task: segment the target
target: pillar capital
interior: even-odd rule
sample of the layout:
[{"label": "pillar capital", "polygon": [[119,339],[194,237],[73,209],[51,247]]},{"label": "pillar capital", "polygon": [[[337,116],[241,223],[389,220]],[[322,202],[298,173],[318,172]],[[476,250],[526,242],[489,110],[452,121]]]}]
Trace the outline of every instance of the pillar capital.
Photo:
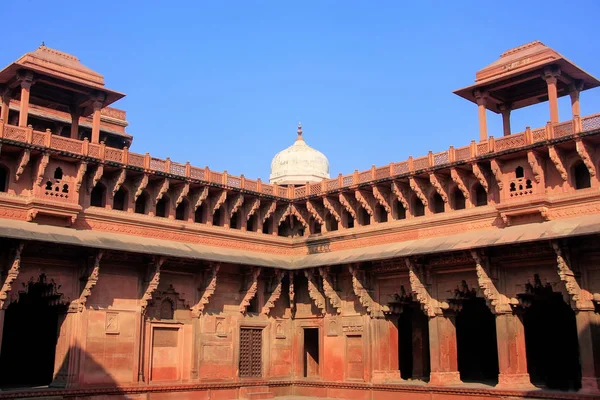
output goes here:
[{"label": "pillar capital", "polygon": [[568,85],[569,93],[573,94],[576,93],[578,97],[579,95],[579,94],[583,89],[583,81],[579,80],[576,80]]},{"label": "pillar capital", "polygon": [[479,90],[475,90],[473,93],[475,97],[477,104],[481,106],[485,106],[487,105],[487,101],[489,97],[489,93],[486,91]]},{"label": "pillar capital", "polygon": [[557,82],[557,78],[561,75],[561,71],[557,68],[547,67],[546,69],[545,67],[542,77],[549,84],[556,84]]},{"label": "pillar capital", "polygon": [[104,93],[98,92],[91,97],[91,100],[94,111],[97,111],[103,108],[106,97]]},{"label": "pillar capital", "polygon": [[22,88],[26,89],[30,89],[34,82],[34,76],[32,72],[30,71],[19,71],[17,74],[17,80]]}]

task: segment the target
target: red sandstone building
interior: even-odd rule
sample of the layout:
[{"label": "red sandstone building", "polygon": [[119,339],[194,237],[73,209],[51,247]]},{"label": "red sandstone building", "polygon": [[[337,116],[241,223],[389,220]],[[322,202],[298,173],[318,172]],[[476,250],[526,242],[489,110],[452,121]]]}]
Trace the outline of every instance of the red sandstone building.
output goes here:
[{"label": "red sandstone building", "polygon": [[[580,116],[579,92],[599,86],[598,80],[538,41],[505,52],[499,59],[477,73],[475,84],[455,92],[479,107],[480,139],[463,146],[329,179],[327,158],[307,145],[299,127],[297,143],[274,157],[270,184],[131,151],[125,112],[108,106],[125,95],[105,88],[103,76],[82,65],[76,57],[42,46],[0,71],[0,264],[2,268],[0,296],[0,397],[230,399],[294,395],[350,399],[585,398],[600,397],[600,213],[600,115]],[[513,134],[509,111],[541,102],[549,103],[549,123]],[[487,110],[503,116],[504,136],[489,137],[486,121]],[[571,96],[572,119],[559,121],[557,97]]]}]

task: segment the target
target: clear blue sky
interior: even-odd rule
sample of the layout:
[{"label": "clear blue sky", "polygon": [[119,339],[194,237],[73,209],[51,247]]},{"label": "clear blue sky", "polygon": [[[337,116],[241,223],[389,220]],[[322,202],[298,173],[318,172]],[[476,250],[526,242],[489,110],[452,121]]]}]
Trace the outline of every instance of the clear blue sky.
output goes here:
[{"label": "clear blue sky", "polygon": [[[108,87],[128,94],[114,106],[127,110],[129,123],[128,132],[135,136],[132,151],[185,162],[268,181],[271,156],[294,141],[297,121],[303,122],[306,142],[328,155],[332,176],[425,154],[428,150],[441,151],[450,145],[461,146],[478,137],[477,107],[455,95],[451,91],[473,83],[475,71],[496,60],[503,51],[536,39],[555,49],[593,75],[600,77],[600,34],[592,16],[600,16],[600,0],[568,2],[549,0],[542,3],[534,1],[253,1],[90,1],[6,0],[2,6],[4,39],[0,48],[0,64],[5,65],[42,43],[78,56],[85,65],[103,74]],[[547,103],[513,113],[513,132],[544,125],[549,118]],[[582,94],[582,115],[600,112],[600,88]],[[501,117],[489,114],[490,133],[501,136]],[[570,119],[569,103],[565,97],[559,104],[561,119]]]}]

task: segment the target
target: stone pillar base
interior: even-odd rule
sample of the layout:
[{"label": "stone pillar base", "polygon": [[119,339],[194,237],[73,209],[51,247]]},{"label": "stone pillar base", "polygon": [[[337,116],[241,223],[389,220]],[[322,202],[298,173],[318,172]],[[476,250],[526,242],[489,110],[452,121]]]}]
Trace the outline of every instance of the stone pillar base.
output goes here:
[{"label": "stone pillar base", "polygon": [[436,386],[442,386],[462,384],[460,377],[460,373],[458,371],[454,372],[430,372],[430,379],[429,384]]},{"label": "stone pillar base", "polygon": [[599,378],[589,377],[582,377],[582,386],[580,390],[579,389],[579,393],[589,393],[596,394],[600,393],[600,380]]},{"label": "stone pillar base", "polygon": [[401,371],[397,370],[393,371],[379,370],[374,370],[372,374],[372,382],[375,383],[398,382],[402,382],[403,380],[401,377]]},{"label": "stone pillar base", "polygon": [[500,373],[498,377],[498,383],[495,388],[509,388],[530,389],[536,387],[531,383],[529,374],[504,374]]}]

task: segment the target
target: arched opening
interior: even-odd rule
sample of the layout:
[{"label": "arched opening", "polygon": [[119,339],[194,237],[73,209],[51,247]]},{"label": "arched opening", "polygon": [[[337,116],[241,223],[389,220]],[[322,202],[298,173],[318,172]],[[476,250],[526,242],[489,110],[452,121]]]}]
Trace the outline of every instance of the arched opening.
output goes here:
[{"label": "arched opening", "polygon": [[487,205],[488,201],[488,198],[487,193],[481,184],[477,183],[474,188],[475,198],[475,205],[478,206],[482,206]]},{"label": "arched opening", "polygon": [[406,219],[406,212],[407,212],[403,205],[399,200],[395,200],[395,205],[393,209],[394,211],[395,209],[395,219],[399,220]]},{"label": "arched opening", "polygon": [[523,167],[519,166],[517,166],[515,170],[515,176],[517,179],[525,177],[524,176],[524,171]]},{"label": "arched opening", "polygon": [[371,225],[370,224],[371,217],[370,214],[364,208],[360,207],[360,210],[358,216],[359,222],[361,226]]},{"label": "arched opening", "polygon": [[429,375],[430,370],[428,318],[421,310],[418,303],[412,301],[403,306],[397,322],[398,336],[398,363],[402,379],[422,380],[426,379]]},{"label": "arched opening", "polygon": [[343,210],[342,213],[342,218],[345,218],[346,222],[346,227],[349,228],[353,228],[355,224],[354,217],[353,219],[352,215],[345,210]]},{"label": "arched opening", "polygon": [[374,212],[375,211],[376,220],[379,222],[387,222],[388,220],[388,214],[384,207],[380,205],[376,205]]},{"label": "arched opening", "polygon": [[0,192],[7,192],[8,188],[9,176],[9,172],[8,168],[3,165],[0,164]]},{"label": "arched opening", "polygon": [[48,282],[45,274],[41,274],[36,281],[31,280],[19,294],[18,301],[12,303],[6,308],[0,359],[0,386],[23,387],[50,385],[53,377],[55,354],[59,328],[59,320],[63,320],[67,305],[61,304],[62,294],[57,292],[57,286],[53,281]]},{"label": "arched opening", "polygon": [[135,205],[135,213],[142,214],[146,214],[147,210],[148,200],[149,202],[149,196],[147,192],[143,191],[136,200]]},{"label": "arched opening", "polygon": [[163,320],[173,320],[174,318],[174,307],[173,302],[169,299],[166,298],[162,300],[160,307],[160,319]]},{"label": "arched opening", "polygon": [[338,222],[334,215],[330,214],[328,214],[325,219],[325,222],[327,229],[328,232],[335,231],[339,230],[338,229]]},{"label": "arched opening", "polygon": [[187,220],[187,216],[189,205],[188,201],[186,199],[182,199],[182,200],[176,208],[175,213],[175,219],[178,220]]},{"label": "arched opening", "polygon": [[591,178],[589,172],[587,168],[583,162],[578,162],[573,168],[573,174],[575,182],[575,189],[582,189],[591,187]]},{"label": "arched opening", "polygon": [[169,204],[170,200],[165,194],[161,199],[157,201],[156,206],[156,210],[155,214],[157,217],[161,217],[165,218],[169,216]]},{"label": "arched opening", "polygon": [[424,205],[421,200],[417,197],[415,196],[413,199],[413,212],[415,217],[424,216],[425,214],[425,209]]},{"label": "arched opening", "polygon": [[432,197],[433,209],[432,211],[435,213],[443,213],[445,210],[445,206],[444,202],[442,198],[438,193],[434,193]]},{"label": "arched opening", "polygon": [[220,207],[219,209],[215,210],[215,211],[212,217],[212,225],[217,226],[222,226],[222,217],[221,219],[222,212]]},{"label": "arched opening", "polygon": [[194,222],[199,223],[206,223],[206,219],[205,206],[203,205],[199,205],[201,206],[197,207],[194,213]]},{"label": "arched opening", "polygon": [[250,216],[247,221],[246,224],[246,230],[252,232],[254,232],[256,229],[256,225],[257,217],[254,213],[254,215]]},{"label": "arched opening", "polygon": [[465,382],[480,382],[497,384],[498,378],[498,356],[496,334],[495,316],[487,306],[485,299],[476,297],[469,293],[461,302],[462,306],[456,317],[456,328],[458,364],[461,380]]},{"label": "arched opening", "polygon": [[453,197],[454,209],[457,210],[465,209],[466,207],[466,200],[462,192],[462,191],[457,188],[457,189],[454,190]]},{"label": "arched opening", "polygon": [[316,219],[312,218],[311,217],[310,224],[310,228],[311,226],[310,233],[313,234],[319,234],[322,232],[322,228],[321,225]]},{"label": "arched opening", "polygon": [[61,168],[59,167],[57,167],[54,172],[54,179],[57,180],[62,180],[63,176],[63,172]]},{"label": "arched opening", "polygon": [[272,217],[268,217],[263,223],[263,225],[262,230],[263,234],[271,234],[272,232],[272,227],[273,223],[272,221]]},{"label": "arched opening", "polygon": [[125,211],[127,206],[128,198],[127,198],[128,193],[122,188],[118,188],[120,189],[115,193],[113,200],[113,209],[118,210]]},{"label": "arched opening", "polygon": [[304,232],[304,228],[298,219],[295,215],[290,215],[289,217],[285,218],[285,220],[280,223],[278,227],[278,236],[289,237],[303,236]]},{"label": "arched opening", "polygon": [[96,207],[105,207],[105,197],[106,191],[105,187],[102,183],[98,182],[94,188],[92,189],[90,199],[90,205]]},{"label": "arched opening", "polygon": [[233,229],[240,229],[239,224],[238,226],[239,213],[237,212],[231,216],[229,223],[229,227]]},{"label": "arched opening", "polygon": [[543,285],[536,274],[534,284],[526,283],[526,294],[517,296],[526,307],[523,320],[525,335],[528,371],[532,383],[537,386],[544,386],[551,389],[568,390],[577,390],[581,388],[581,367],[579,363],[579,355],[578,340],[575,313],[571,307],[564,301],[561,293],[553,292],[552,284]]}]

